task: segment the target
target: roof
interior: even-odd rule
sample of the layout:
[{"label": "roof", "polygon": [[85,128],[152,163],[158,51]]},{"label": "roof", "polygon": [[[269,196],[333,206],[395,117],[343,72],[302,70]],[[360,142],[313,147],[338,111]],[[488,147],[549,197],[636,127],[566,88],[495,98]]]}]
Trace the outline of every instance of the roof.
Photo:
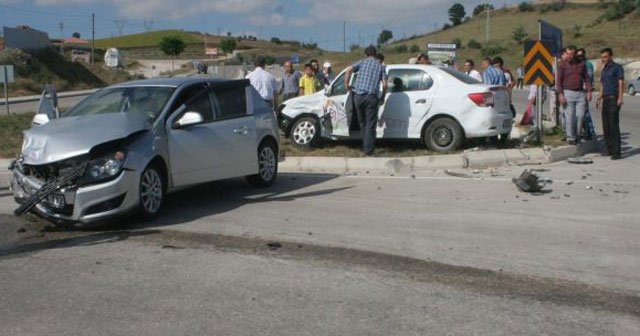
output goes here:
[{"label": "roof", "polygon": [[201,83],[209,83],[213,84],[224,83],[244,83],[241,85],[247,85],[249,81],[245,79],[237,80],[231,80],[218,78],[206,77],[193,76],[191,77],[183,77],[161,78],[146,79],[130,81],[112,85],[111,87],[147,86],[159,86],[178,87],[183,85],[187,85]]},{"label": "roof", "polygon": [[67,44],[88,44],[89,42],[85,40],[79,38],[73,37],[69,38],[64,39],[64,43]]}]

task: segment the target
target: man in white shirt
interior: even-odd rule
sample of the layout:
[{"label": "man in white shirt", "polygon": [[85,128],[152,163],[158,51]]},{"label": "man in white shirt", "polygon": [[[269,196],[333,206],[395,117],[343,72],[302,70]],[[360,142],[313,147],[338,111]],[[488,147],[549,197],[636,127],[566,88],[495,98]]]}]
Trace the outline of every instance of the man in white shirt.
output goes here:
[{"label": "man in white shirt", "polygon": [[481,82],[483,81],[481,75],[478,71],[474,69],[474,64],[473,60],[469,59],[467,59],[464,64],[464,66],[465,74]]},{"label": "man in white shirt", "polygon": [[250,83],[256,90],[264,100],[267,104],[273,108],[275,99],[275,94],[278,88],[278,84],[274,76],[265,70],[264,71],[265,62],[265,58],[261,56],[258,56],[255,63],[256,67],[255,70],[248,74],[245,78],[249,79]]}]

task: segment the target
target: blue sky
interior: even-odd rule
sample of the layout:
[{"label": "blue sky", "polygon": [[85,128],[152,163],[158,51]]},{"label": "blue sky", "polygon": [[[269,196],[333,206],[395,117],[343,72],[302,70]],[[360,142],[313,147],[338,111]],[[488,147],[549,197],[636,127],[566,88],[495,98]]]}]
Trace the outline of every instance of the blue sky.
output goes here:
[{"label": "blue sky", "polygon": [[[346,46],[356,43],[366,44],[373,43],[382,29],[392,30],[395,39],[425,33],[441,27],[448,19],[447,11],[454,2],[440,0],[227,0],[22,0],[0,0],[0,25],[12,27],[23,24],[48,32],[51,37],[70,36],[74,32],[79,32],[83,38],[91,38],[91,12],[96,14],[96,38],[118,36],[121,27],[123,34],[143,32],[147,29],[180,29],[218,34],[229,31],[236,35],[253,35],[265,39],[273,37],[318,43],[321,48],[332,50],[342,50],[343,44],[342,32],[343,22],[346,21]],[[461,0],[469,16],[476,4],[490,2],[497,8],[520,2],[511,0],[494,1],[478,0]],[[61,34],[60,22],[64,26]]]}]

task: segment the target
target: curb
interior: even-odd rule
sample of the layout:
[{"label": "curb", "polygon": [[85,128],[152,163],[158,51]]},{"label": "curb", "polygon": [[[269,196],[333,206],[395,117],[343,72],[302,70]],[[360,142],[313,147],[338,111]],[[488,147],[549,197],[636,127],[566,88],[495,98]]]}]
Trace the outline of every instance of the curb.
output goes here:
[{"label": "curb", "polygon": [[593,140],[576,146],[570,145],[553,148],[537,148],[471,151],[458,154],[393,158],[385,157],[375,158],[315,157],[286,157],[279,165],[279,171],[291,173],[299,172],[336,173],[340,174],[363,173],[405,174],[440,169],[460,169],[469,168],[476,169],[506,166],[535,165],[551,163],[561,161],[588,153],[599,151],[602,147],[601,142]]},{"label": "curb", "polygon": [[[352,158],[348,157],[287,157],[279,163],[278,171],[286,173],[332,173],[345,174],[358,173],[409,174],[441,169],[462,169],[467,168],[474,169],[489,168],[507,166],[534,165],[550,163],[561,161],[588,153],[600,151],[602,147],[601,141],[594,140],[575,146],[570,145],[553,148],[537,148],[471,151],[456,154],[410,157],[387,158],[381,157]],[[11,174],[7,169],[12,159],[0,159],[0,187],[7,187]]]}]

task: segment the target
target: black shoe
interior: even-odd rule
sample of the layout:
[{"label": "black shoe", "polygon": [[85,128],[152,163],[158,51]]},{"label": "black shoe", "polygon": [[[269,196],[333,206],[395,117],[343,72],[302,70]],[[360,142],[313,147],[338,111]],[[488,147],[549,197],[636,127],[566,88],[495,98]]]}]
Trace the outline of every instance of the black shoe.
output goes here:
[{"label": "black shoe", "polygon": [[617,160],[621,159],[621,155],[617,154],[619,155],[611,155],[611,160]]},{"label": "black shoe", "polygon": [[568,140],[567,143],[569,145],[576,145],[576,141],[574,140]]}]

